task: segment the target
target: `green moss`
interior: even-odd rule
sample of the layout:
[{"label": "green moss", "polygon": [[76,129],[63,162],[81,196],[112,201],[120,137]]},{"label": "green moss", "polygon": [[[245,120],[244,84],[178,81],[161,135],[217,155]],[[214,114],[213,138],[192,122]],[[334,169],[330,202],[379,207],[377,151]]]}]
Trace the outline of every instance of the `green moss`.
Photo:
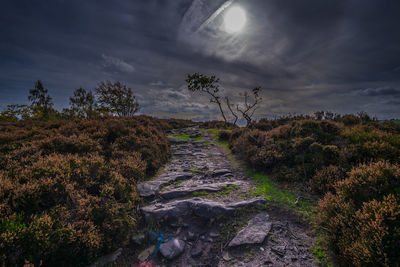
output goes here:
[{"label": "green moss", "polygon": [[202,136],[200,136],[192,139],[195,141],[199,141],[203,139]]},{"label": "green moss", "polygon": [[193,192],[193,196],[205,196],[209,194],[207,191],[200,191],[196,192]]},{"label": "green moss", "polygon": [[189,135],[181,135],[179,136],[168,136],[168,138],[172,138],[185,140],[189,140],[190,136],[189,138]]},{"label": "green moss", "polygon": [[[309,217],[313,207],[316,205],[316,201],[312,199],[307,198],[301,195],[301,192],[294,192],[283,188],[277,184],[272,181],[267,175],[262,174],[251,171],[246,171],[246,175],[252,177],[255,182],[256,187],[253,193],[256,196],[264,196],[269,201],[274,202],[280,205],[289,206],[293,208],[301,213],[307,217]],[[296,199],[298,200],[296,205]]]}]

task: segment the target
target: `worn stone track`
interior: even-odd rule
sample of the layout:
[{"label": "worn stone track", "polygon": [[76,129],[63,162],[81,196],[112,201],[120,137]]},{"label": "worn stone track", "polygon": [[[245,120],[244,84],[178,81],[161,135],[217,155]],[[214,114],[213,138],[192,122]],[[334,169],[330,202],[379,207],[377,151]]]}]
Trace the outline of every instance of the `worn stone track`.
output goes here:
[{"label": "worn stone track", "polygon": [[[244,174],[242,169],[234,166],[227,156],[228,152],[216,143],[210,133],[194,127],[170,131],[169,136],[191,135],[189,140],[169,138],[172,148],[172,158],[161,173],[153,179],[137,185],[138,193],[146,200],[140,211],[143,216],[143,227],[133,237],[133,245],[125,250],[126,257],[115,265],[123,265],[148,260],[158,266],[317,266],[309,249],[314,241],[305,224],[288,213],[284,213],[276,208],[271,209],[265,199],[253,195],[254,186],[251,180]],[[161,238],[159,251],[154,255],[150,253]]]}]

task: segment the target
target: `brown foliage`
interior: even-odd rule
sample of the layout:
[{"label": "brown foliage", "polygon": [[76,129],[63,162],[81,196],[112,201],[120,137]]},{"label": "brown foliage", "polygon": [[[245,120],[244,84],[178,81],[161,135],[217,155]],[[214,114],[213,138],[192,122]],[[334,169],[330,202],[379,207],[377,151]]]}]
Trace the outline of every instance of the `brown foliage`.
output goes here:
[{"label": "brown foliage", "polygon": [[338,181],[342,180],[344,177],[345,173],[338,167],[333,165],[329,165],[329,166],[324,167],[316,172],[314,176],[310,179],[310,183],[311,189],[314,193],[317,193],[322,195],[328,192],[334,192],[334,184]]},{"label": "brown foliage", "polygon": [[350,172],[348,178],[334,184],[335,194],[329,193],[319,202],[319,215],[316,220],[317,226],[325,235],[329,245],[349,263],[356,266],[396,266],[400,260],[399,246],[400,234],[400,204],[399,200],[400,178],[400,166],[383,161],[375,163],[361,165]]},{"label": "brown foliage", "polygon": [[26,260],[38,266],[41,261],[44,266],[85,266],[101,253],[109,252],[126,243],[136,223],[135,216],[131,212],[137,204],[139,198],[135,190],[137,182],[154,173],[167,160],[169,153],[169,144],[160,127],[160,122],[144,116],[129,118],[106,118],[102,120],[83,121],[79,123],[69,122],[35,123],[25,122],[0,125],[0,214],[1,218],[0,229],[0,261],[6,265],[22,265]]}]

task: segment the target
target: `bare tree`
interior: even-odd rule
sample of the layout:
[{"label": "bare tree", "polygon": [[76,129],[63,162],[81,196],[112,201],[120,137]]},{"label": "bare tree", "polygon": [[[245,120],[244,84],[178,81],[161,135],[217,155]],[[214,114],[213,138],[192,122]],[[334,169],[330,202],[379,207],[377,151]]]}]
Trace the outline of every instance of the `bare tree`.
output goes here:
[{"label": "bare tree", "polygon": [[245,120],[246,120],[248,126],[251,124],[254,113],[257,108],[257,106],[262,100],[261,96],[259,95],[260,87],[257,87],[252,90],[253,96],[253,101],[252,103],[248,102],[250,101],[250,96],[248,92],[244,92],[242,95],[244,98],[244,106],[240,108],[239,103],[236,107],[238,112],[240,112]]},{"label": "bare tree", "polygon": [[[199,73],[195,73],[188,76],[186,80],[187,85],[189,90],[193,92],[198,91],[206,93],[211,96],[210,101],[212,103],[216,103],[218,106],[225,123],[227,123],[227,119],[223,110],[222,105],[223,103],[219,94],[219,79],[214,76],[207,76]],[[240,113],[246,121],[248,126],[251,124],[253,115],[262,99],[260,95],[259,96],[260,87],[257,87],[252,90],[252,96],[247,92],[241,94],[244,98],[244,102],[242,106],[237,103],[236,108],[237,112],[233,110],[234,104],[231,103],[229,97],[225,95],[225,102],[230,112],[234,118],[233,124],[236,125],[239,118]],[[252,97],[252,101],[250,101]]]},{"label": "bare tree", "polygon": [[206,93],[211,96],[210,101],[212,103],[216,103],[218,106],[225,123],[227,123],[227,120],[223,110],[222,107],[221,97],[219,95],[219,79],[214,76],[209,77],[205,75],[197,73],[192,74],[188,76],[186,80],[187,85],[189,90],[193,92],[198,91],[200,91]]},{"label": "bare tree", "polygon": [[133,116],[139,109],[139,105],[136,99],[132,92],[131,88],[129,88],[125,85],[118,81],[113,83],[109,81],[100,82],[97,88],[95,88],[96,95],[101,109],[107,113],[116,114],[124,117]]},{"label": "bare tree", "polygon": [[238,119],[238,115],[232,110],[232,108],[234,105],[230,103],[229,97],[225,97],[226,103],[227,106],[231,113],[234,117],[235,118],[233,124],[236,125]]}]

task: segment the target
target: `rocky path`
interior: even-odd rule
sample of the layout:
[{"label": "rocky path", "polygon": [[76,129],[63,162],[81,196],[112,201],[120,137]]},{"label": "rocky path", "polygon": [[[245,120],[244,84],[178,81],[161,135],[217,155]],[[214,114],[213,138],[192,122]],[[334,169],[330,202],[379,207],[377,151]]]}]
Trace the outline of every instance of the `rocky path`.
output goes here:
[{"label": "rocky path", "polygon": [[[313,240],[305,224],[293,216],[269,205],[264,198],[253,196],[254,185],[240,168],[233,166],[227,155],[227,151],[216,143],[211,133],[193,127],[169,132],[172,149],[172,158],[161,174],[149,181],[139,184],[137,188],[140,195],[146,200],[140,211],[143,216],[143,228],[133,236],[133,252],[136,262],[151,262],[157,266],[317,266],[310,251]],[[187,141],[182,136],[189,137]]]}]

